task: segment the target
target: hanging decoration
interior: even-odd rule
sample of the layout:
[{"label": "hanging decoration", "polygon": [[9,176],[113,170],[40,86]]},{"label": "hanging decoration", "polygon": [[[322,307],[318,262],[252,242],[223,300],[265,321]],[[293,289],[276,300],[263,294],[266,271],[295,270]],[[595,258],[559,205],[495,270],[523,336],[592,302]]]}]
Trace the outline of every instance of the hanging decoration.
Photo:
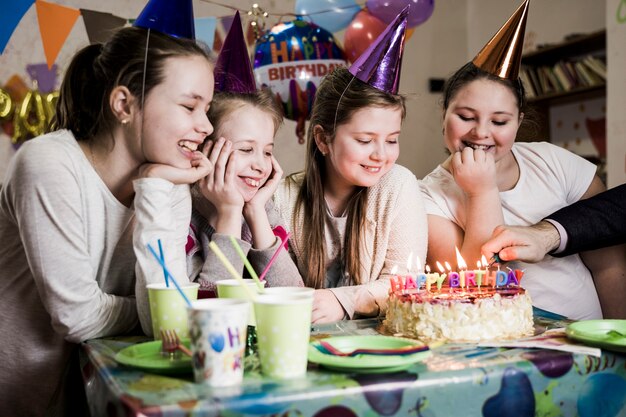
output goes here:
[{"label": "hanging decoration", "polygon": [[[317,87],[322,77],[338,65],[346,65],[360,56],[404,7],[410,2],[411,7],[407,22],[407,40],[411,35],[414,28],[428,19],[434,11],[434,0],[366,0],[365,5],[360,5],[354,0],[295,0],[295,13],[270,13],[255,3],[250,10],[239,10],[248,16],[246,35],[249,44],[256,39],[254,69],[257,85],[269,87],[281,104],[287,118],[296,121],[296,133],[300,143],[304,143],[305,123],[309,116]],[[81,15],[90,42],[105,42],[117,27],[122,27],[133,20],[98,11],[62,6],[46,0],[12,0],[11,6],[0,14],[0,54],[4,50],[13,32],[30,7],[35,4],[40,35],[46,59],[46,67],[52,71],[58,54],[77,20]],[[50,121],[58,94],[42,84],[16,96],[6,85],[0,92],[0,124],[6,133],[19,143],[41,132]],[[226,32],[231,13],[227,16],[194,19],[194,23],[201,40],[216,51],[221,49],[222,41],[219,22]],[[266,19],[270,16],[290,16],[296,16],[294,21],[278,24],[266,32]],[[339,47],[332,34],[345,28],[344,49]],[[238,8],[212,0],[200,0],[235,10]]]},{"label": "hanging decoration", "polygon": [[309,116],[317,87],[323,76],[338,66],[343,66],[347,65],[343,52],[337,44],[332,34],[326,30],[316,25],[298,18],[293,21],[276,25],[258,40],[255,48],[254,71],[258,87],[268,86],[282,106],[286,117],[297,122],[296,133],[299,143],[304,143],[304,135],[305,123]]},{"label": "hanging decoration", "polygon": [[265,30],[265,19],[270,15],[260,7],[255,2],[252,6],[251,10],[247,12],[248,16],[251,17],[250,25],[252,29],[254,34],[255,40],[258,40],[261,36],[261,35]]}]

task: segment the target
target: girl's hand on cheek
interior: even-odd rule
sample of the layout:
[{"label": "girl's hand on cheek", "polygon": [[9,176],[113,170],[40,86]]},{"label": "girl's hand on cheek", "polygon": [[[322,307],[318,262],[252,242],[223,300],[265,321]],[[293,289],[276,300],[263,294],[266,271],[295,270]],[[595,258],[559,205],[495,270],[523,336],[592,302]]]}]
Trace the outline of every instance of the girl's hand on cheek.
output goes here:
[{"label": "girl's hand on cheek", "polygon": [[258,190],[252,199],[246,203],[246,207],[262,209],[265,210],[265,204],[270,200],[277,188],[283,175],[283,171],[276,159],[272,156],[271,160],[272,166],[272,171],[266,181]]},{"label": "girl's hand on cheek", "polygon": [[314,292],[313,308],[312,313],[312,323],[327,323],[342,320],[346,314],[343,308],[333,293],[333,292],[327,289],[319,289]]},{"label": "girl's hand on cheek", "polygon": [[199,183],[200,189],[204,197],[214,205],[219,213],[231,210],[238,210],[240,213],[244,203],[243,197],[236,186],[236,176],[234,170],[236,159],[236,154],[232,152],[232,143],[221,137],[211,148],[209,152],[209,160],[214,166],[212,172],[208,175]]},{"label": "girl's hand on cheek", "polygon": [[195,151],[190,163],[190,168],[180,168],[169,165],[152,163],[144,163],[139,169],[139,178],[161,178],[169,181],[175,184],[192,184],[205,177],[211,173],[213,169],[213,165],[203,153],[199,151]]},{"label": "girl's hand on cheek", "polygon": [[461,189],[468,195],[477,195],[497,188],[495,160],[492,153],[485,152],[479,149],[474,150],[468,146],[461,151],[454,153],[451,160],[451,171],[454,178]]}]

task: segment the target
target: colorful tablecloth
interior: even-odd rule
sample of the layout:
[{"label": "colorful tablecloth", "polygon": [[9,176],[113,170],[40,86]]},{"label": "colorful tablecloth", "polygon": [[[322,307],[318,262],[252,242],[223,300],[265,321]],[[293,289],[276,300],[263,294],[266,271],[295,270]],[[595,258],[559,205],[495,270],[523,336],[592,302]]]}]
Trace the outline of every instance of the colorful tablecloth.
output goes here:
[{"label": "colorful tablecloth", "polygon": [[[305,379],[287,381],[270,380],[253,371],[247,372],[242,386],[229,389],[209,389],[194,383],[192,375],[168,376],[145,372],[119,364],[114,359],[116,352],[135,343],[147,340],[138,336],[91,340],[81,346],[81,363],[89,405],[93,416],[273,416],[278,417],[433,416],[591,416],[595,417],[626,416],[626,355],[603,351],[600,357],[546,349],[479,347],[474,344],[447,344],[434,348],[431,357],[400,372],[378,374],[333,372],[311,363]],[[313,335],[342,335],[377,334],[379,321],[371,319],[341,322],[313,328]],[[559,321],[536,318],[536,323],[546,328],[563,326]]]}]

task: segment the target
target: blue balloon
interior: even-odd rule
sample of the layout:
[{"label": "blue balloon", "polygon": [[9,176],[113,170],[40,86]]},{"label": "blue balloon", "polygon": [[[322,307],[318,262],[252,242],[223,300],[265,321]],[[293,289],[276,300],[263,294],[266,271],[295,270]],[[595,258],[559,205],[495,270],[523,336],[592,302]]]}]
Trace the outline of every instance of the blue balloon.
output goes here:
[{"label": "blue balloon", "polygon": [[347,27],[349,23],[353,20],[355,15],[362,9],[354,0],[296,0],[295,9],[295,13],[299,15],[307,16],[317,25],[330,32],[337,32]]}]

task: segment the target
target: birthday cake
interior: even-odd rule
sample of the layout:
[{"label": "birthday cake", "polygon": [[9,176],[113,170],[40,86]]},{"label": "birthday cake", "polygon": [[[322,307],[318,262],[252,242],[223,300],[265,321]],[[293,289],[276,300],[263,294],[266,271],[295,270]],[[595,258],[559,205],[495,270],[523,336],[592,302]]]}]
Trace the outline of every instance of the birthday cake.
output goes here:
[{"label": "birthday cake", "polygon": [[531,300],[513,273],[513,281],[518,283],[510,282],[511,274],[505,274],[507,281],[501,281],[502,285],[459,285],[458,280],[454,280],[443,286],[441,280],[434,290],[428,285],[411,285],[410,279],[392,279],[392,287],[390,291],[386,316],[383,324],[387,330],[395,335],[417,338],[426,342],[436,341],[475,342],[490,340],[507,340],[532,335],[534,331]]}]

